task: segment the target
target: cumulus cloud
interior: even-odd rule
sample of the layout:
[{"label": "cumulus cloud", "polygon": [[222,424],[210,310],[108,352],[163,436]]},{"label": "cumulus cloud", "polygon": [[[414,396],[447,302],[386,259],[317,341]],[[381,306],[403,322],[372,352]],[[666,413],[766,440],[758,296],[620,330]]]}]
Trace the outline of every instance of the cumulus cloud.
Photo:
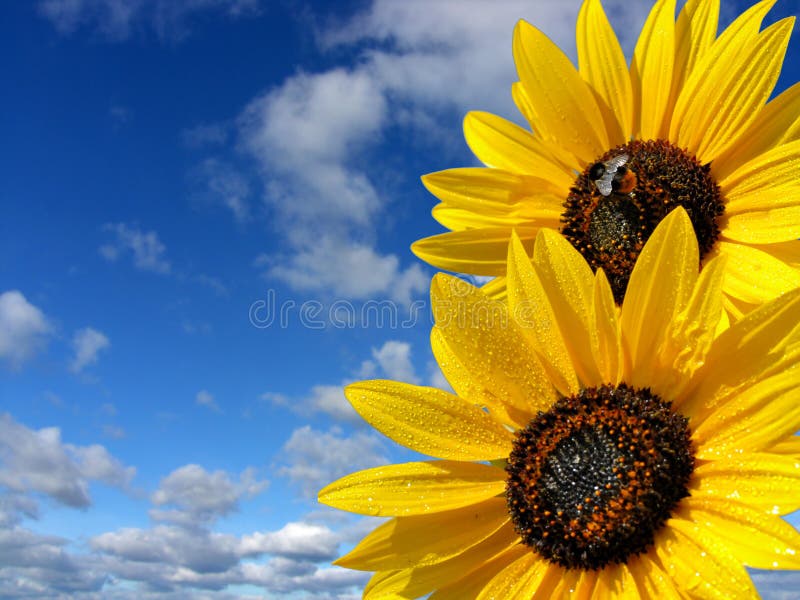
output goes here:
[{"label": "cumulus cloud", "polygon": [[98,445],[76,446],[62,442],[60,430],[54,427],[32,430],[14,420],[11,415],[0,416],[0,486],[16,493],[39,493],[44,494],[65,505],[78,508],[88,507],[91,503],[89,485],[90,481],[101,481],[109,485],[124,488],[129,484],[136,472],[135,467],[126,467],[103,447]]},{"label": "cumulus cloud", "polygon": [[265,533],[257,532],[243,537],[240,546],[242,553],[252,555],[265,554],[311,561],[329,561],[336,557],[338,547],[341,540],[338,535],[326,526],[303,522],[290,522],[278,531]]},{"label": "cumulus cloud", "polygon": [[74,356],[70,364],[70,370],[75,373],[80,373],[85,367],[97,362],[99,353],[104,350],[110,348],[110,341],[105,334],[91,327],[87,327],[77,331],[73,337],[72,343]]},{"label": "cumulus cloud", "polygon": [[155,506],[173,505],[175,510],[151,510],[151,516],[157,520],[189,524],[209,523],[238,509],[238,504],[241,499],[255,496],[267,487],[268,482],[257,478],[255,470],[248,469],[241,473],[238,481],[233,481],[225,471],[208,472],[201,465],[189,464],[175,470],[162,480],[158,490],[150,497]]},{"label": "cumulus cloud", "polygon": [[293,431],[292,435],[282,448],[282,464],[277,471],[299,487],[304,496],[311,498],[325,485],[348,473],[366,468],[387,464],[388,460],[384,453],[381,440],[375,434],[359,432],[351,435],[345,435],[340,428],[335,427],[326,432],[316,430],[307,425]]},{"label": "cumulus cloud", "polygon": [[6,360],[13,368],[18,368],[27,360],[32,357],[46,345],[47,339],[52,331],[52,326],[41,310],[29,302],[19,290],[11,290],[0,294],[0,359]]},{"label": "cumulus cloud", "polygon": [[350,378],[338,384],[319,384],[312,387],[307,395],[297,398],[290,398],[284,394],[269,392],[262,393],[259,399],[274,406],[285,407],[300,415],[307,416],[318,414],[325,414],[339,421],[361,426],[364,421],[347,400],[343,391],[344,387],[355,380],[380,377],[411,383],[420,383],[411,360],[411,344],[389,339],[379,348],[372,348],[372,358],[362,362],[356,377]]},{"label": "cumulus cloud", "polygon": [[111,242],[100,247],[99,252],[106,259],[113,262],[119,259],[123,254],[130,254],[133,259],[134,266],[138,269],[167,275],[171,270],[171,265],[165,257],[166,248],[155,231],[142,231],[138,226],[122,223],[104,225],[103,229],[111,234],[113,238]]},{"label": "cumulus cloud", "polygon": [[51,22],[56,29],[63,34],[70,34],[83,28],[95,31],[109,40],[121,41],[127,39],[137,27],[143,25],[153,29],[160,38],[175,40],[187,35],[191,21],[200,14],[208,12],[226,15],[231,18],[258,15],[262,2],[259,0],[41,0],[38,5],[40,14]]}]

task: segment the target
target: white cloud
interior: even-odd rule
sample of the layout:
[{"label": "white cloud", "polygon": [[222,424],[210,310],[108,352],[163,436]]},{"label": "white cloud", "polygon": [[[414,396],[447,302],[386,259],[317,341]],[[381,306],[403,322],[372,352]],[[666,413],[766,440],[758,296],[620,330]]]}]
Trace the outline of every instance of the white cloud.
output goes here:
[{"label": "white cloud", "polygon": [[170,262],[165,258],[166,248],[154,231],[143,232],[138,226],[121,223],[104,225],[103,229],[113,234],[114,239],[111,243],[103,245],[99,249],[100,254],[109,261],[116,261],[121,255],[130,253],[133,258],[134,266],[138,269],[164,274],[171,272]]},{"label": "white cloud", "polygon": [[42,311],[37,307],[30,303],[19,290],[11,290],[0,294],[0,359],[6,359],[12,367],[18,367],[33,356],[45,346],[52,327]]},{"label": "white cloud", "polygon": [[340,429],[335,427],[327,432],[315,430],[307,425],[294,431],[282,449],[283,465],[279,467],[278,473],[289,478],[292,482],[299,486],[303,494],[309,498],[315,497],[318,491],[327,484],[348,473],[362,469],[386,464],[388,460],[384,454],[380,440],[375,434],[359,432],[345,436]]},{"label": "white cloud", "polygon": [[201,465],[189,464],[175,470],[162,480],[158,490],[151,497],[153,504],[157,506],[173,505],[177,510],[153,510],[150,515],[157,520],[165,520],[178,523],[198,525],[209,522],[237,510],[239,501],[256,495],[265,489],[269,482],[257,478],[254,470],[248,469],[241,473],[238,482],[234,482],[225,471],[208,472]]},{"label": "white cloud", "polygon": [[89,327],[76,331],[72,342],[74,353],[74,357],[70,364],[70,370],[75,373],[79,373],[87,366],[96,363],[100,352],[110,347],[110,342],[107,336],[101,332],[91,327]]},{"label": "white cloud", "polygon": [[196,394],[195,401],[197,405],[204,406],[216,412],[221,412],[220,408],[217,404],[213,395],[209,391],[205,390],[201,390]]},{"label": "white cloud", "polygon": [[272,266],[266,271],[267,275],[286,282],[294,289],[304,291],[327,291],[338,298],[366,299],[388,297],[402,305],[408,305],[412,298],[428,289],[429,277],[418,264],[402,269],[397,255],[382,255],[369,245],[352,242],[340,237],[327,236],[315,240],[310,240],[284,261]]},{"label": "white cloud", "polygon": [[109,485],[125,488],[136,473],[135,467],[126,467],[100,445],[78,446],[62,443],[60,429],[54,427],[32,430],[17,422],[9,415],[2,415],[0,419],[0,485],[17,493],[41,493],[49,496],[61,503],[73,507],[88,507],[91,503],[89,488],[90,481],[101,481]]},{"label": "white cloud", "polygon": [[121,41],[127,39],[136,28],[142,24],[154,29],[160,38],[175,40],[187,35],[190,21],[199,14],[205,12],[221,13],[232,18],[259,14],[260,0],[41,0],[38,5],[40,14],[49,20],[58,31],[64,34],[70,34],[81,28],[95,30],[100,34],[110,40]]},{"label": "white cloud", "polygon": [[381,348],[372,350],[373,357],[381,368],[387,378],[398,381],[410,383],[419,383],[419,379],[416,374],[411,359],[411,345],[408,343],[391,340],[384,343]]},{"label": "white cloud", "polygon": [[203,190],[197,195],[200,199],[223,207],[230,211],[238,223],[245,223],[251,219],[249,198],[251,194],[250,185],[246,176],[226,161],[216,158],[206,158],[193,170],[192,177]]},{"label": "white cloud", "polygon": [[335,558],[340,540],[339,536],[325,526],[301,522],[290,522],[278,531],[265,533],[257,532],[243,537],[241,541],[241,553],[256,555],[264,553],[283,557],[298,558],[313,561],[329,561]]}]

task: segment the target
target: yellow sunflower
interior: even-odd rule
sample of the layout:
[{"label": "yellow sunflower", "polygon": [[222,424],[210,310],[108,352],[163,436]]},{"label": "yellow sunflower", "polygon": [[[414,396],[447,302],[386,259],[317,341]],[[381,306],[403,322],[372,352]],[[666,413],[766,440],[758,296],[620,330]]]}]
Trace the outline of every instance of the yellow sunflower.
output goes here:
[{"label": "yellow sunflower", "polygon": [[464,121],[465,139],[473,152],[488,168],[457,168],[423,176],[425,187],[442,201],[433,210],[433,217],[453,231],[417,241],[411,248],[418,257],[441,269],[500,278],[490,283],[489,291],[503,294],[507,244],[513,227],[529,251],[540,227],[558,228],[593,267],[604,269],[619,304],[636,258],[657,224],[678,205],[687,209],[699,240],[702,265],[717,255],[729,256],[723,288],[726,309],[735,316],[800,285],[800,165],[800,85],[795,85],[768,103],[779,75],[795,18],[786,18],[760,31],[761,22],[776,0],[757,3],[717,36],[719,0],[688,0],[675,21],[676,0],[658,0],[648,16],[629,67],[599,0],[585,0],[577,21],[578,69],[541,31],[521,20],[514,31],[513,52],[520,81],[511,86],[514,100],[532,132],[486,112],[469,112]]},{"label": "yellow sunflower", "polygon": [[753,311],[715,337],[721,310],[726,257],[712,258],[698,275],[698,245],[687,213],[679,207],[657,226],[635,264],[621,310],[616,309],[610,285],[601,269],[595,275],[580,254],[556,231],[540,230],[531,259],[516,236],[508,249],[508,302],[499,302],[460,280],[439,274],[431,285],[436,321],[432,334],[433,352],[456,393],[389,381],[366,381],[349,386],[345,393],[356,410],[377,429],[408,448],[439,459],[380,467],[345,476],[319,492],[319,501],[342,510],[392,518],[375,529],[336,564],[376,572],[364,591],[364,598],[416,598],[431,593],[430,600],[574,598],[757,598],[745,566],[763,569],[800,569],[800,533],[779,517],[800,508],[800,438],[791,436],[800,426],[800,290],[791,291]]}]

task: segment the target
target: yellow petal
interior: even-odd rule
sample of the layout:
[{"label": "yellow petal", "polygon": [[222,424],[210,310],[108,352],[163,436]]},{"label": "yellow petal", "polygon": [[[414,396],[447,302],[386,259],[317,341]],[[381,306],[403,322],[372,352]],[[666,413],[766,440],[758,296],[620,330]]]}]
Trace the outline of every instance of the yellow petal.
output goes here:
[{"label": "yellow petal", "polygon": [[710,533],[709,529],[703,522],[697,524],[686,509],[678,511],[684,518],[674,518],[669,520],[661,531],[657,533],[654,546],[657,557],[667,573],[680,587],[681,591],[688,597],[721,600],[749,600],[759,597],[745,569],[739,560],[724,543]]},{"label": "yellow petal", "polygon": [[556,392],[546,375],[545,371],[525,335],[509,316],[506,305],[489,299],[477,289],[458,279],[440,273],[434,277],[431,287],[432,308],[437,327],[450,348],[464,366],[473,372],[476,379],[483,382],[483,386],[508,406],[533,415],[538,410],[548,410],[556,396]]},{"label": "yellow petal", "polygon": [[411,516],[443,511],[471,505],[503,493],[505,486],[505,472],[501,469],[483,464],[452,461],[427,461],[391,465],[364,470],[346,476],[327,486],[319,492],[318,502],[343,510],[371,516]]},{"label": "yellow petal", "polygon": [[638,598],[657,598],[661,600],[681,600],[682,596],[675,587],[676,583],[682,588],[682,584],[676,582],[670,577],[647,555],[628,558],[626,565],[630,571],[638,589]]},{"label": "yellow petal", "polygon": [[791,240],[793,241],[761,245],[753,245],[750,247],[770,255],[789,266],[795,269],[800,269],[800,240]]},{"label": "yellow petal", "polygon": [[597,347],[593,348],[595,361],[598,367],[600,378],[604,382],[616,385],[620,382],[624,366],[624,358],[620,324],[612,290],[603,270],[599,268],[594,279],[593,296],[590,317],[590,324],[597,333],[598,342]]},{"label": "yellow petal", "polygon": [[468,573],[462,578],[439,589],[430,596],[428,600],[463,600],[469,598],[476,598],[488,582],[499,572],[523,556],[532,553],[529,547],[520,544],[494,558],[478,568]]},{"label": "yellow petal", "polygon": [[598,575],[595,571],[586,571],[579,569],[568,569],[563,571],[563,573],[557,585],[549,594],[549,598],[562,598],[572,600],[591,600]]},{"label": "yellow petal", "polygon": [[791,525],[774,515],[769,515],[756,508],[752,508],[741,502],[703,497],[691,497],[685,501],[687,512],[692,521],[703,526],[723,543],[743,563],[749,567],[767,569],[800,569],[800,532],[796,531]]},{"label": "yellow petal", "polygon": [[[501,215],[507,215],[519,212],[523,209],[522,203],[532,201],[544,194],[555,194],[566,195],[566,190],[554,185],[551,181],[528,175],[524,175],[500,169],[484,168],[457,168],[431,173],[423,176],[422,181],[426,188],[435,196],[448,205],[481,213]],[[552,208],[561,210],[562,200]]]},{"label": "yellow petal", "polygon": [[350,552],[337,560],[335,564],[351,569],[366,570],[393,570],[437,564],[457,556],[483,541],[502,528],[512,529],[505,498],[498,497],[463,508],[431,514],[393,519],[379,526],[369,534]]},{"label": "yellow petal", "polygon": [[520,21],[515,28],[512,48],[520,80],[532,96],[540,129],[548,136],[557,140],[580,160],[587,164],[594,160],[608,149],[608,140],[603,123],[603,118],[591,91],[562,51],[537,29],[524,21]]},{"label": "yellow petal", "polygon": [[515,233],[509,246],[507,283],[508,287],[508,304],[511,315],[531,340],[553,384],[561,394],[567,396],[578,393],[580,387],[570,355],[560,331],[551,304],[528,255]]},{"label": "yellow petal", "polygon": [[741,502],[769,514],[776,515],[784,515],[800,508],[800,458],[769,453],[734,454],[730,459],[706,461],[696,467],[692,477],[690,493],[693,497],[727,499]]},{"label": "yellow petal", "polygon": [[699,61],[708,51],[715,40],[718,26],[719,7],[719,0],[688,0],[679,14],[675,29],[675,38],[676,50],[672,90],[672,107],[684,83]]},{"label": "yellow petal", "polygon": [[632,271],[621,312],[621,320],[623,336],[631,363],[630,372],[624,379],[634,387],[648,387],[652,374],[656,373],[657,351],[674,316],[684,310],[688,303],[698,275],[699,252],[694,230],[687,214],[682,208],[677,208],[661,221],[645,245]]},{"label": "yellow petal", "polygon": [[698,449],[697,454],[699,458],[710,459],[735,456],[742,452],[754,452],[768,449],[797,430],[798,417],[800,417],[800,405],[797,401],[797,389],[800,382],[800,375],[790,369],[755,382],[752,386],[740,388],[725,400],[716,401],[713,408],[703,406],[691,424]]},{"label": "yellow petal", "polygon": [[700,422],[719,406],[721,402],[767,378],[793,367],[800,361],[800,290],[794,290],[754,310],[719,335],[708,354],[704,366],[697,370],[682,396],[673,400],[683,413]]},{"label": "yellow petal", "polygon": [[[509,227],[488,227],[484,228],[446,233],[422,239],[414,243],[411,247],[412,252],[421,259],[439,268],[457,272],[481,275],[504,275],[506,270],[507,249],[511,231]],[[538,228],[534,227],[523,228],[518,226],[516,230],[519,236],[531,246]]]},{"label": "yellow petal", "polygon": [[479,406],[487,408],[490,414],[505,425],[511,426],[515,429],[526,425],[530,417],[527,411],[523,413],[505,405],[500,398],[493,395],[479,378],[458,359],[457,355],[453,352],[439,329],[434,326],[431,331],[431,346],[433,354],[443,374],[458,396]]},{"label": "yellow petal", "polygon": [[471,111],[465,116],[463,125],[465,140],[476,157],[488,166],[528,175],[534,175],[549,181],[559,189],[568,190],[574,179],[573,175],[550,157],[548,147],[541,139],[513,123],[490,113],[475,111]]},{"label": "yellow petal", "polygon": [[495,419],[479,408],[466,402],[458,397],[438,389],[417,386],[390,381],[376,380],[352,384],[345,389],[345,395],[358,413],[375,428],[397,442],[415,451],[439,458],[458,460],[488,460],[507,457],[510,453],[513,435]]},{"label": "yellow petal", "polygon": [[564,342],[570,354],[576,372],[584,386],[599,385],[603,383],[594,357],[599,347],[598,334],[590,321],[594,292],[594,280],[591,269],[579,252],[572,247],[566,239],[555,231],[542,229],[537,237],[534,250],[533,259],[538,277],[547,295]]},{"label": "yellow petal", "polygon": [[635,48],[630,70],[634,102],[634,125],[636,136],[645,139],[659,139],[665,137],[668,124],[666,118],[669,112],[675,51],[675,25],[674,21],[676,0],[658,0],[648,16]]},{"label": "yellow petal", "polygon": [[[724,231],[725,238],[735,241],[745,243],[766,244],[776,242],[782,242],[794,240],[800,237],[800,204],[793,206],[746,212],[730,216],[727,220]],[[795,189],[795,193],[800,194],[800,184]],[[800,203],[800,197],[797,201]]]},{"label": "yellow petal", "polygon": [[786,293],[800,286],[800,272],[784,263],[767,252],[748,246],[732,242],[718,241],[715,248],[709,256],[720,254],[728,257],[725,279],[723,283],[723,292],[745,303],[760,304]]},{"label": "yellow petal", "polygon": [[489,581],[477,596],[476,600],[501,600],[515,598],[530,598],[537,589],[542,578],[551,568],[550,564],[533,552],[528,552],[501,571]]},{"label": "yellow petal", "polygon": [[[797,204],[796,194],[786,194],[793,186],[797,187],[797,174],[800,169],[800,141],[795,141],[772,148],[748,162],[720,181],[721,190],[726,200],[726,214],[736,214],[747,211]],[[780,194],[769,193],[776,188],[785,188],[784,193]]]},{"label": "yellow petal", "polygon": [[712,170],[718,181],[724,180],[738,168],[776,147],[800,138],[800,83],[797,83],[768,103],[758,114],[755,120],[742,135],[741,139],[747,142],[732,145],[717,158],[712,165]]},{"label": "yellow petal", "polygon": [[[742,132],[753,122],[771,94],[779,75],[794,19],[786,19],[768,28],[753,41],[744,46],[730,47],[727,52],[715,57],[713,62],[704,62],[698,66],[701,76],[697,77],[693,74],[683,91],[676,107],[675,119],[680,121],[677,139],[678,146],[689,148],[701,163],[711,162],[724,150],[738,141]],[[684,97],[692,98],[682,104]]]},{"label": "yellow petal", "polygon": [[600,573],[597,580],[595,588],[595,598],[607,600],[640,600],[638,589],[633,575],[626,564],[607,565]]},{"label": "yellow petal", "polygon": [[490,536],[448,560],[427,566],[417,567],[391,572],[386,576],[366,587],[364,591],[364,600],[383,599],[397,593],[404,598],[419,598],[439,587],[443,587],[464,577],[464,574],[470,572],[519,545],[519,538],[510,524],[501,528]]},{"label": "yellow petal", "polygon": [[525,207],[519,211],[510,211],[505,215],[476,212],[454,207],[441,203],[432,209],[433,218],[447,228],[453,231],[461,231],[480,228],[506,228],[510,230],[516,228],[529,226],[557,228],[561,225],[560,209],[555,207],[554,197],[537,197],[530,198]]},{"label": "yellow petal", "polygon": [[794,435],[769,448],[769,452],[772,454],[789,455],[795,458],[800,458],[800,436]]},{"label": "yellow petal", "polygon": [[599,105],[602,110],[608,134],[609,146],[613,147],[624,143],[630,139],[632,134],[633,98],[627,63],[619,43],[599,0],[588,0],[583,4],[578,16],[576,39],[580,74],[590,85],[600,99]]},{"label": "yellow petal", "polygon": [[718,331],[718,327],[723,311],[721,290],[726,267],[726,257],[716,257],[705,265],[695,285],[685,310],[677,314],[669,324],[657,352],[656,368],[650,375],[651,389],[663,397],[670,398],[677,396],[698,368],[702,366]]}]

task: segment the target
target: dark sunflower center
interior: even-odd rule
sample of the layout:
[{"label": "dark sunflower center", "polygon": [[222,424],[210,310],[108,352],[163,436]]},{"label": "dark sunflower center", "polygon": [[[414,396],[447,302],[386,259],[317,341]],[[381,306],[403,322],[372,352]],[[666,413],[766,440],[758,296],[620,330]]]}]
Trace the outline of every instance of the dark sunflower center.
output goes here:
[{"label": "dark sunflower center", "polygon": [[583,255],[594,270],[602,267],[608,278],[617,303],[621,303],[635,262],[645,243],[659,222],[677,206],[685,208],[695,229],[702,259],[713,246],[719,235],[719,221],[724,211],[724,203],[718,186],[710,173],[710,165],[701,165],[695,157],[665,141],[646,141],[636,140],[610,150],[578,176],[564,204],[562,232]]},{"label": "dark sunflower center", "polygon": [[686,418],[674,412],[670,405],[646,389],[638,390],[622,385],[585,389],[578,395],[560,400],[548,413],[541,413],[518,433],[506,469],[508,474],[506,492],[508,507],[516,529],[524,543],[552,562],[567,568],[600,569],[611,563],[624,563],[629,557],[646,551],[680,499],[689,495],[687,486],[694,467],[694,454]]}]

